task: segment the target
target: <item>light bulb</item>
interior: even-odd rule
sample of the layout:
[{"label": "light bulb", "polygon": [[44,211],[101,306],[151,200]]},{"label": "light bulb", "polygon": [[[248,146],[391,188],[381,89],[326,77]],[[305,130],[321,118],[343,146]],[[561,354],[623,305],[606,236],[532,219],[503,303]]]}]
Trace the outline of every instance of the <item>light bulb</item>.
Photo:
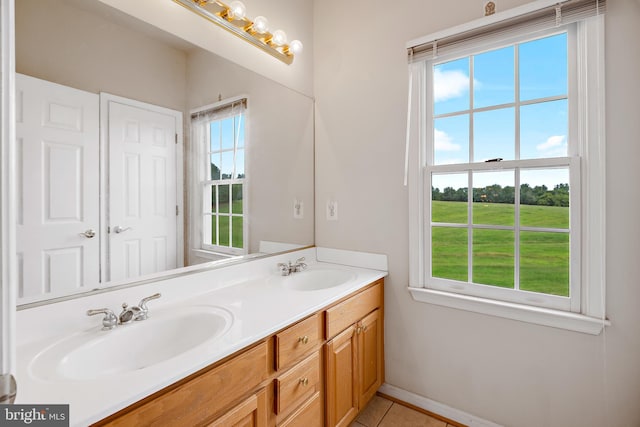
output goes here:
[{"label": "light bulb", "polygon": [[229,6],[229,16],[234,19],[240,20],[244,18],[246,14],[246,8],[244,4],[240,1],[235,1],[231,2]]},{"label": "light bulb", "polygon": [[257,16],[254,20],[253,25],[253,29],[258,33],[265,34],[268,30],[268,19],[263,16]]},{"label": "light bulb", "polygon": [[277,30],[273,32],[272,41],[275,45],[280,46],[286,44],[287,40],[287,37],[285,32],[281,30]]},{"label": "light bulb", "polygon": [[303,43],[298,40],[294,40],[290,42],[289,46],[289,50],[292,54],[296,55],[301,53],[303,49]]}]

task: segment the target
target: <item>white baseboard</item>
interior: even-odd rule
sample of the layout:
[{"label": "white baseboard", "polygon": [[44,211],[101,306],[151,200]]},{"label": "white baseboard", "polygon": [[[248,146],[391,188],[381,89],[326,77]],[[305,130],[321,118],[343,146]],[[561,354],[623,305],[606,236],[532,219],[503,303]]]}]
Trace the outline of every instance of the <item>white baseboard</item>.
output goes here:
[{"label": "white baseboard", "polygon": [[503,427],[500,425],[467,413],[438,402],[394,386],[384,383],[378,391],[389,396],[417,407],[465,425],[471,427]]}]

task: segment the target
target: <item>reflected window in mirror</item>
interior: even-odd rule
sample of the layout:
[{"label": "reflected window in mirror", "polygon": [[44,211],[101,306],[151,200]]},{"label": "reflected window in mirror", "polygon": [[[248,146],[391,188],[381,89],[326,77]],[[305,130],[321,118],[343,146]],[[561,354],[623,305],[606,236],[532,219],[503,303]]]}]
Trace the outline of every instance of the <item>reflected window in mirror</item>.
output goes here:
[{"label": "reflected window in mirror", "polygon": [[236,98],[198,109],[192,116],[193,141],[201,154],[195,163],[204,166],[199,177],[202,204],[198,220],[201,225],[201,237],[198,243],[199,249],[223,255],[242,255],[247,253],[248,242],[247,223],[247,190],[245,168],[245,155],[247,147],[245,132],[247,105],[247,98]]}]

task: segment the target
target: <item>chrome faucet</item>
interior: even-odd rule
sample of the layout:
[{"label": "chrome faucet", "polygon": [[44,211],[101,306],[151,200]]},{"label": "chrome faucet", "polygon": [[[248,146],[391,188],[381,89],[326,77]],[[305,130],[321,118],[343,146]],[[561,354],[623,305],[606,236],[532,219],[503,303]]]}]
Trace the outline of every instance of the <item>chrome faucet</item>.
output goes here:
[{"label": "chrome faucet", "polygon": [[277,266],[282,276],[287,276],[294,272],[299,272],[304,270],[307,268],[307,264],[304,262],[306,258],[302,257],[297,259],[293,265],[291,261],[287,263],[278,263]]},{"label": "chrome faucet", "polygon": [[99,309],[91,309],[87,311],[87,316],[92,316],[98,314],[104,314],[105,316],[102,321],[103,326],[102,330],[110,330],[116,327],[118,323],[118,319],[113,312],[113,311],[107,308],[103,308]]},{"label": "chrome faucet", "polygon": [[157,299],[161,297],[161,293],[156,293],[156,294],[143,298],[137,306],[133,306],[129,307],[127,303],[122,303],[122,311],[119,316],[119,324],[127,324],[133,321],[140,321],[148,319],[148,313],[149,311],[146,303],[152,300]]},{"label": "chrome faucet", "polygon": [[149,310],[146,304],[150,301],[161,297],[161,293],[156,293],[156,294],[143,298],[137,306],[129,307],[127,303],[122,303],[122,311],[117,317],[113,311],[107,308],[93,309],[87,311],[87,315],[90,316],[98,314],[104,314],[105,316],[102,321],[103,325],[102,330],[110,330],[114,328],[118,325],[128,324],[134,321],[139,321],[147,319]]}]

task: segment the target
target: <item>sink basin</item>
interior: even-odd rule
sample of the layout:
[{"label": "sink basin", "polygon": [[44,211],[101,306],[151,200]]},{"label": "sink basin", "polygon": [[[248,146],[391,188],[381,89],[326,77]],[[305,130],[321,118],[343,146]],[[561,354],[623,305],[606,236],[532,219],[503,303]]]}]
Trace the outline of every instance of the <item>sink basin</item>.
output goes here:
[{"label": "sink basin", "polygon": [[344,270],[334,269],[312,269],[294,273],[288,276],[284,276],[272,277],[273,281],[288,289],[299,291],[313,291],[326,289],[342,285],[354,279],[356,275],[352,272]]},{"label": "sink basin", "polygon": [[147,320],[119,326],[111,331],[92,330],[79,333],[54,343],[36,356],[30,366],[33,375],[43,380],[88,380],[129,373],[144,369],[191,351],[221,336],[229,330],[233,322],[233,315],[223,308],[211,306],[190,306],[162,312],[152,313]]}]

